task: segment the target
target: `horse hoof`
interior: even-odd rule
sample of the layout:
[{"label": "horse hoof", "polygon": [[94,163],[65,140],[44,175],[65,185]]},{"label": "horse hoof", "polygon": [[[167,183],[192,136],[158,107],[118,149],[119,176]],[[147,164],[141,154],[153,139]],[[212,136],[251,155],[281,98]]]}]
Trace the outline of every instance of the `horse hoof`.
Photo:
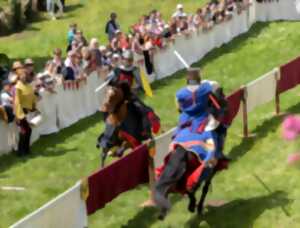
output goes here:
[{"label": "horse hoof", "polygon": [[188,209],[191,213],[194,213],[195,211],[195,205],[189,204]]},{"label": "horse hoof", "polygon": [[198,207],[197,210],[197,214],[200,216],[204,215],[203,214],[203,207]]},{"label": "horse hoof", "polygon": [[190,197],[189,205],[188,206],[188,210],[192,213],[194,213],[196,208],[196,199],[194,197]]},{"label": "horse hoof", "polygon": [[168,210],[166,209],[162,209],[160,212],[159,216],[158,217],[159,220],[163,221],[165,218],[167,214]]}]

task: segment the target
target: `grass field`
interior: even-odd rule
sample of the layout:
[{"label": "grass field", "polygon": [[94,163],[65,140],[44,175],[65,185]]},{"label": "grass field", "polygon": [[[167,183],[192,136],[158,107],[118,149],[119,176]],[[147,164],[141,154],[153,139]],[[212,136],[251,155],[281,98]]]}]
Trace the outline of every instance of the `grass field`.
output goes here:
[{"label": "grass field", "polygon": [[[90,217],[90,227],[249,227],[299,227],[300,223],[299,208],[300,183],[299,170],[286,167],[286,156],[300,148],[300,142],[290,143],[284,142],[280,137],[280,129],[281,117],[273,117],[274,105],[269,104],[250,114],[250,131],[256,133],[256,138],[244,140],[240,137],[242,131],[241,122],[238,118],[230,130],[226,147],[226,154],[233,158],[233,162],[229,170],[217,176],[214,182],[212,191],[209,195],[209,200],[223,200],[225,204],[216,208],[208,207],[205,214],[202,218],[189,214],[186,209],[187,200],[175,195],[171,198],[175,206],[164,222],[156,221],[156,209],[141,209],[137,206],[146,199],[148,192],[146,186],[142,186],[119,197],[102,210]],[[99,163],[99,154],[95,147],[95,140],[102,128],[99,115],[94,115],[57,134],[41,138],[33,147],[33,154],[24,160],[8,155],[0,158],[0,185],[10,185],[23,186],[28,189],[23,192],[8,192],[0,191],[0,227],[6,227],[40,206],[75,183],[79,179],[87,175],[97,168]],[[248,33],[237,38],[230,43],[214,50],[196,65],[201,66],[205,77],[221,82],[227,93],[271,70],[274,67],[284,63],[300,54],[300,22],[277,22],[275,23],[258,23]],[[112,8],[119,13],[123,28],[136,21],[137,17],[150,8],[157,8],[169,16],[177,1],[168,0],[156,2],[149,0],[141,1],[125,0],[119,1],[113,0],[108,2],[89,0],[79,5],[73,0],[65,19],[61,21],[42,21],[34,24],[22,33],[0,38],[0,52],[7,52],[11,58],[24,58],[30,55],[40,61],[45,60],[55,46],[64,46],[67,27],[71,21],[77,21],[89,37],[96,36],[105,41],[103,34],[104,19]],[[145,98],[146,102],[154,107],[162,118],[163,128],[168,129],[176,124],[176,117],[174,103],[174,92],[184,84],[183,72],[178,72],[174,77],[154,83],[155,97],[151,99]],[[295,89],[282,96],[282,109],[292,113],[300,113],[299,89]],[[191,10],[199,1],[182,1]],[[133,13],[127,14],[129,9],[134,9]]]}]

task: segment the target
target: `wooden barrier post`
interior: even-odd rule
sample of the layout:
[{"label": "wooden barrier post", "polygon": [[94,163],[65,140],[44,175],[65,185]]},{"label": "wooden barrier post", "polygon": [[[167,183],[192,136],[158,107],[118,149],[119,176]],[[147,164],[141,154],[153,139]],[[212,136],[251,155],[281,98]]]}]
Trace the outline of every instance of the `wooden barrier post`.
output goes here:
[{"label": "wooden barrier post", "polygon": [[149,144],[155,143],[156,142],[152,141],[148,143],[145,143],[149,146],[147,147],[153,147],[149,149],[148,164],[149,185],[150,194],[149,195],[149,199],[142,204],[141,207],[152,207],[156,205],[154,200],[155,188],[155,165],[154,161],[155,151],[155,144],[154,147]]},{"label": "wooden barrier post", "polygon": [[246,91],[245,86],[242,86],[243,91],[242,102],[242,110],[243,126],[243,136],[244,138],[248,138],[249,136],[248,127],[248,123],[247,106],[247,89]]},{"label": "wooden barrier post", "polygon": [[276,86],[275,101],[275,107],[276,115],[279,115],[280,113],[280,101],[279,86],[278,88],[279,83],[278,83],[280,79],[280,75],[278,71],[275,74],[276,82]]}]

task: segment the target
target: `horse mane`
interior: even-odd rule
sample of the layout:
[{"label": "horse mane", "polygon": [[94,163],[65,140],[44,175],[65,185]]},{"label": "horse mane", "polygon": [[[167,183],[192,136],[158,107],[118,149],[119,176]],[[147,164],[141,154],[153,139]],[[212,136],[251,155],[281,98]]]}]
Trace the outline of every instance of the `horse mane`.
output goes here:
[{"label": "horse mane", "polygon": [[122,89],[117,87],[109,87],[107,91],[104,103],[101,109],[103,112],[107,112],[108,114],[106,121],[114,126],[116,126],[123,122],[127,115],[127,104],[128,102],[126,98],[125,100],[125,95]]}]

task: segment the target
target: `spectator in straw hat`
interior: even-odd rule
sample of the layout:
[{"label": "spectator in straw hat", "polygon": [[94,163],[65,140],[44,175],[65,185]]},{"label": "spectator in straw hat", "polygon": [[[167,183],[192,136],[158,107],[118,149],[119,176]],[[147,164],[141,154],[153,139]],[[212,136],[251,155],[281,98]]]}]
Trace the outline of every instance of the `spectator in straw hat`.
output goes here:
[{"label": "spectator in straw hat", "polygon": [[23,68],[23,63],[22,65],[21,61],[16,61],[14,62],[13,63],[12,68],[10,73],[9,74],[8,79],[11,80],[11,79],[17,77],[18,79],[20,72],[20,70],[24,69]]},{"label": "spectator in straw hat", "polygon": [[26,70],[24,69],[20,69],[19,80],[16,85],[16,91],[14,103],[14,107],[15,113],[20,130],[19,134],[19,138],[18,149],[17,153],[20,157],[26,155],[30,153],[30,140],[32,131],[31,127],[26,118],[26,115],[30,112],[35,110],[36,104],[37,99],[34,93],[33,87],[28,82],[28,76]]},{"label": "spectator in straw hat", "polygon": [[173,14],[172,17],[176,18],[181,17],[185,17],[188,15],[184,12],[184,8],[182,4],[178,4],[176,8],[176,10]]}]

